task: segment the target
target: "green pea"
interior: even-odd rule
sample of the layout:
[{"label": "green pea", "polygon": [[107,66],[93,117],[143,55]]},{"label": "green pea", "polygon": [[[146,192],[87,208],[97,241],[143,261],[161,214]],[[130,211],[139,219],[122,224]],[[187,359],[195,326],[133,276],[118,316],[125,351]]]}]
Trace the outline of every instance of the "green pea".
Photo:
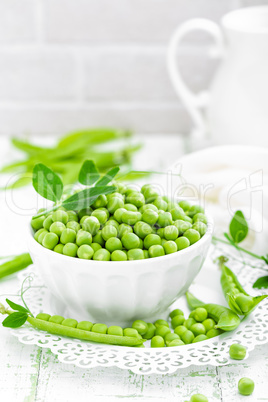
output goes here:
[{"label": "green pea", "polygon": [[174,333],[175,333],[181,337],[183,333],[184,333],[188,330],[187,329],[185,326],[181,325],[179,326],[174,329]]},{"label": "green pea", "polygon": [[206,334],[206,330],[203,324],[201,323],[195,323],[197,324],[193,324],[190,329],[191,329],[191,330],[194,334],[196,336],[203,334],[203,335]]},{"label": "green pea", "polygon": [[120,250],[116,250],[112,252],[111,256],[111,260],[114,261],[127,261],[127,257],[126,253],[123,252],[125,251]]},{"label": "green pea", "polygon": [[188,318],[188,319],[184,321],[184,326],[189,329],[192,328],[190,327],[196,323],[196,320],[193,318]]},{"label": "green pea", "polygon": [[67,212],[66,212],[62,210],[58,209],[52,213],[52,218],[53,222],[61,222],[65,224],[66,225],[68,221],[68,216]]},{"label": "green pea", "polygon": [[155,321],[154,324],[156,328],[160,326],[164,326],[163,325],[169,328],[169,326],[168,322],[162,319],[159,319]]},{"label": "green pea", "polygon": [[110,198],[107,204],[107,208],[110,213],[113,214],[114,214],[117,209],[125,207],[124,206],[124,199],[123,201],[122,197],[113,197],[111,198]]},{"label": "green pea", "polygon": [[53,323],[56,324],[60,324],[64,321],[64,317],[63,317],[59,315],[55,315],[51,316],[48,320],[48,321]]},{"label": "green pea", "polygon": [[172,219],[172,215],[168,212],[160,212],[159,210],[159,215],[157,223],[160,227],[165,227],[171,225],[172,225],[173,221]]},{"label": "green pea", "polygon": [[81,230],[77,233],[76,240],[76,244],[79,246],[81,246],[85,244],[87,245],[91,245],[92,241],[92,236],[89,232],[82,230]]},{"label": "green pea", "polygon": [[60,237],[62,233],[66,228],[65,224],[61,222],[54,222],[50,227],[50,232],[54,233],[58,236]]},{"label": "green pea", "polygon": [[145,203],[145,199],[143,194],[139,192],[131,192],[130,194],[126,196],[126,202],[134,205],[138,208],[142,207]]},{"label": "green pea", "polygon": [[118,232],[118,237],[121,239],[122,238],[124,234],[131,233],[133,233],[133,230],[131,226],[123,223],[119,225]]},{"label": "green pea", "polygon": [[38,239],[37,238],[38,243],[42,244],[44,238],[47,233],[49,233],[45,228],[43,232],[39,234]]},{"label": "green pea", "polygon": [[138,248],[140,244],[139,238],[136,234],[132,233],[127,233],[122,236],[121,240],[124,247],[124,248],[128,250]]},{"label": "green pea", "polygon": [[157,191],[150,185],[146,185],[142,187],[141,192],[143,193],[146,203],[153,202],[159,196]]},{"label": "green pea", "polygon": [[124,195],[118,192],[114,192],[112,193],[111,193],[107,195],[106,194],[107,200],[108,202],[114,198],[118,198],[122,200],[126,199],[125,198],[125,196],[122,196]]},{"label": "green pea", "polygon": [[174,329],[179,326],[183,324],[185,320],[184,316],[180,314],[181,315],[174,316],[171,321],[172,328]]},{"label": "green pea", "polygon": [[44,313],[39,313],[36,317],[36,318],[41,320],[48,321],[51,316],[51,315]]},{"label": "green pea", "polygon": [[[94,236],[93,236],[92,240],[94,243],[98,243],[101,247],[104,247],[105,243],[104,239],[102,235],[102,232],[104,228],[103,229],[98,231],[98,233]],[[114,231],[114,229],[113,229],[110,231],[111,230],[107,230],[107,232],[111,233],[111,231]]]},{"label": "green pea", "polygon": [[117,221],[117,222],[121,224],[122,222],[122,215],[126,210],[126,209],[122,207],[123,208],[119,208],[115,211],[114,216],[114,217]]},{"label": "green pea", "polygon": [[167,333],[165,337],[164,337],[166,345],[168,346],[170,342],[171,342],[175,339],[181,340],[180,339],[180,338],[177,334],[169,332],[170,333]]},{"label": "green pea", "polygon": [[[161,239],[161,246],[164,247],[164,244],[168,242],[167,241],[166,239]],[[165,248],[164,249],[165,251]]]},{"label": "green pea", "polygon": [[231,345],[229,349],[229,354],[232,360],[233,359],[238,360],[242,360],[245,358],[247,351],[246,347],[240,344],[235,343]]},{"label": "green pea", "polygon": [[199,233],[201,237],[206,233],[207,229],[207,225],[202,222],[197,221],[197,222],[192,225],[192,229],[193,229],[199,232]]},{"label": "green pea", "polygon": [[197,205],[192,205],[188,211],[188,213],[187,211],[188,216],[193,217],[195,214],[200,213],[204,213],[204,209],[201,206]]},{"label": "green pea", "polygon": [[123,329],[119,326],[110,326],[109,328],[108,326],[107,334],[112,335],[123,336]]},{"label": "green pea", "polygon": [[142,239],[143,239],[148,235],[152,233],[152,227],[148,224],[142,221],[139,221],[135,223],[134,228],[134,232]]},{"label": "green pea", "polygon": [[180,207],[178,206],[170,210],[172,217],[172,218],[174,221],[177,220],[184,220],[185,214],[184,210]]},{"label": "green pea", "polygon": [[107,333],[107,329],[108,329],[107,325],[99,323],[97,323],[93,325],[91,331],[94,332],[98,333],[105,334]]},{"label": "green pea", "polygon": [[79,223],[75,221],[70,221],[68,222],[67,223],[66,228],[74,230],[77,233],[81,228],[81,227]]},{"label": "green pea", "polygon": [[68,222],[67,223],[71,221],[79,222],[78,221],[79,219],[77,213],[75,211],[69,210],[71,211],[67,211],[68,218]]},{"label": "green pea", "polygon": [[221,334],[223,332],[219,329],[213,329],[215,328],[211,329],[208,331],[207,331],[206,335],[208,338],[212,338],[217,336]]},{"label": "green pea", "polygon": [[246,295],[242,293],[239,294],[235,296],[235,301],[238,306],[243,313],[244,314],[248,313],[250,311],[254,304],[254,301],[252,296]]},{"label": "green pea", "polygon": [[132,328],[136,329],[140,335],[145,335],[148,330],[148,326],[146,322],[142,320],[135,320],[132,324]]},{"label": "green pea", "polygon": [[97,209],[93,211],[91,216],[92,216],[96,217],[100,224],[103,225],[107,222],[108,218],[108,217],[105,211],[103,210],[101,210]]},{"label": "green pea", "polygon": [[191,402],[208,402],[208,398],[202,394],[195,394],[191,396],[190,401]]},{"label": "green pea", "polygon": [[185,344],[189,344],[193,341],[195,336],[194,335],[192,331],[188,330],[186,330],[186,331],[181,334],[183,335],[180,335],[181,339]]},{"label": "green pea", "polygon": [[105,249],[102,249],[104,248],[98,250],[94,253],[93,258],[93,260],[102,261],[109,261],[111,256],[109,251]]},{"label": "green pea", "polygon": [[116,186],[118,192],[122,194],[124,194],[126,192],[127,188],[125,184],[117,182],[118,183],[113,184]]},{"label": "green pea", "polygon": [[147,327],[148,327],[147,331],[143,336],[144,339],[148,339],[148,340],[152,338],[154,336],[156,328],[154,324],[150,323],[147,323]]},{"label": "green pea", "polygon": [[84,215],[80,220],[80,225],[82,225],[86,219],[90,217],[89,215]]},{"label": "green pea", "polygon": [[45,248],[47,248],[51,250],[54,249],[57,244],[58,244],[59,238],[56,234],[52,233],[46,233],[43,239],[42,244]]},{"label": "green pea", "polygon": [[94,253],[102,248],[102,246],[100,244],[96,243],[92,243],[91,242],[90,247],[93,249]]},{"label": "green pea", "polygon": [[100,223],[96,217],[95,216],[91,216],[87,218],[86,218],[84,222],[82,224],[82,228],[90,233],[91,233],[92,236],[95,236],[99,230],[100,228]]},{"label": "green pea", "polygon": [[187,222],[183,220],[175,220],[174,223],[174,227],[175,225],[178,230],[178,235],[181,236],[188,230],[192,227],[191,223]]},{"label": "green pea", "polygon": [[164,338],[165,338],[165,336],[169,333],[171,333],[170,327],[169,329],[168,327],[164,325],[161,325],[157,327],[155,331],[155,336],[160,336]]},{"label": "green pea", "polygon": [[146,211],[148,210],[152,210],[158,213],[158,208],[154,205],[150,203],[143,205],[139,210],[139,212],[143,213],[142,214]]},{"label": "green pea", "polygon": [[247,396],[252,394],[254,390],[255,385],[253,380],[249,379],[251,378],[243,377],[245,378],[241,378],[238,383],[238,389],[240,394],[243,395]]},{"label": "green pea", "polygon": [[86,321],[80,321],[77,325],[77,329],[88,331],[91,331],[92,326],[93,326],[92,322]]},{"label": "green pea", "polygon": [[157,235],[161,237],[162,240],[164,237],[164,228],[160,228],[158,229],[157,230]]},{"label": "green pea", "polygon": [[110,225],[115,227],[118,232],[119,224],[112,215],[107,222],[106,222],[104,226],[108,226]]},{"label": "green pea", "polygon": [[189,210],[191,206],[189,202],[185,200],[181,200],[178,204],[184,211],[188,211]]},{"label": "green pea", "polygon": [[206,340],[209,338],[204,334],[200,334],[196,336],[192,342],[193,343],[195,343]]},{"label": "green pea", "polygon": [[74,230],[65,228],[67,229],[65,229],[63,230],[61,236],[60,235],[60,240],[62,244],[73,243],[76,241],[76,232]]},{"label": "green pea", "polygon": [[137,212],[129,211],[128,210],[124,212],[123,213],[121,217],[122,222],[131,225],[135,225],[135,223],[141,220],[141,216],[142,216],[140,212]]},{"label": "green pea", "polygon": [[115,237],[112,237],[108,239],[105,244],[105,248],[111,253],[116,250],[122,250],[123,247],[121,242],[120,239],[119,239]]},{"label": "green pea", "polygon": [[186,344],[180,339],[175,339],[170,342],[169,343],[167,346],[169,347],[182,346]]},{"label": "green pea", "polygon": [[178,315],[180,315],[184,316],[184,312],[182,310],[178,309],[175,309],[171,311],[169,315],[169,316],[171,319]]},{"label": "green pea", "polygon": [[143,250],[144,246],[143,240],[140,238],[139,239],[139,244],[138,248]]},{"label": "green pea", "polygon": [[124,208],[128,211],[135,212],[139,211],[138,210],[136,206],[132,204],[126,203],[125,205],[124,203]]},{"label": "green pea", "polygon": [[198,221],[203,223],[206,224],[207,224],[207,216],[206,218],[205,214],[201,213],[196,213],[193,217],[193,221],[194,223]]},{"label": "green pea", "polygon": [[63,251],[64,245],[60,243],[61,244],[57,244],[54,248],[53,250],[58,253],[61,254],[63,254]]},{"label": "green pea", "polygon": [[154,245],[161,245],[161,240],[160,236],[159,236],[155,234],[150,234],[146,236],[144,240],[144,247],[147,249]]},{"label": "green pea", "polygon": [[207,319],[208,314],[206,309],[201,307],[199,307],[195,309],[192,313],[193,314],[192,316],[197,322],[201,322]]},{"label": "green pea", "polygon": [[104,226],[101,232],[102,238],[106,241],[111,238],[116,237],[117,237],[117,233],[118,233],[116,228],[112,225],[106,225],[108,226]]},{"label": "green pea", "polygon": [[73,319],[65,319],[61,324],[61,325],[73,328],[76,328],[78,323],[77,320]]},{"label": "green pea", "polygon": [[207,319],[202,322],[202,323],[204,326],[206,330],[206,332],[207,332],[215,327],[216,323],[213,319],[209,318],[207,318]]},{"label": "green pea", "polygon": [[46,232],[44,233],[48,233],[48,230],[47,230],[43,228],[39,229],[34,235],[34,238],[37,242],[38,240],[38,238],[40,234]]},{"label": "green pea", "polygon": [[145,258],[144,255],[144,253],[142,249],[138,248],[134,249],[132,249],[128,250],[127,254],[128,260],[140,260]]},{"label": "green pea", "polygon": [[42,228],[43,228],[43,224],[46,218],[44,217],[46,216],[40,216],[40,217],[32,219],[31,221],[31,225],[34,230],[38,230]]},{"label": "green pea", "polygon": [[163,245],[163,246],[165,253],[166,254],[170,254],[176,252],[177,252],[177,246],[175,242],[170,240],[171,241],[166,241]]},{"label": "green pea", "polygon": [[74,257],[78,256],[77,255],[78,247],[76,244],[72,243],[66,243],[63,248],[63,254],[67,256]]},{"label": "green pea", "polygon": [[135,328],[125,328],[123,331],[124,336],[135,337],[140,339],[142,338],[141,336]]},{"label": "green pea", "polygon": [[104,194],[98,196],[98,197],[93,204],[93,207],[96,208],[105,207],[107,204],[107,199],[106,195],[102,195]]},{"label": "green pea", "polygon": [[146,222],[147,224],[152,225],[156,224],[157,221],[159,216],[158,217],[158,212],[155,211],[151,209],[147,209],[143,212],[142,217],[142,221]]},{"label": "green pea", "polygon": [[168,205],[166,201],[164,201],[162,197],[157,197],[153,202],[154,205],[160,210],[167,211],[167,209]]},{"label": "green pea", "polygon": [[191,245],[195,243],[200,239],[200,235],[198,231],[194,229],[189,229],[184,232],[184,237],[188,238],[188,241],[189,239]]},{"label": "green pea", "polygon": [[156,348],[165,347],[165,343],[164,339],[160,336],[154,336],[151,340],[151,346],[152,348]]},{"label": "green pea", "polygon": [[176,240],[178,236],[178,231],[177,227],[173,225],[169,225],[164,228],[164,236],[166,240]]},{"label": "green pea", "polygon": [[163,247],[159,245],[154,245],[150,247],[148,251],[149,253],[149,257],[152,258],[163,256],[165,255],[165,252]]},{"label": "green pea", "polygon": [[53,223],[52,216],[50,215],[44,220],[43,225],[43,227],[48,230],[50,229],[50,227]]},{"label": "green pea", "polygon": [[92,258],[94,254],[94,251],[90,245],[84,244],[79,247],[77,251],[77,256],[82,259],[88,259],[88,260]]}]

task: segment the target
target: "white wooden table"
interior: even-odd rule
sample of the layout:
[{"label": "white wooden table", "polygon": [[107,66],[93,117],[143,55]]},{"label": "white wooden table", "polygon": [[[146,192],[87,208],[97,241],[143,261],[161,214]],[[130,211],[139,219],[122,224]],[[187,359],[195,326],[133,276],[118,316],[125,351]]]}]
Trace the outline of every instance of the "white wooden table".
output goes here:
[{"label": "white wooden table", "polygon": [[[0,401],[28,402],[89,401],[119,401],[123,399],[145,402],[171,401],[182,402],[190,399],[191,394],[199,392],[205,394],[211,402],[222,401],[226,402],[249,401],[268,401],[268,345],[259,346],[252,352],[247,360],[216,368],[211,366],[192,366],[188,368],[178,370],[174,375],[140,375],[134,374],[129,370],[123,370],[116,368],[97,368],[84,370],[74,366],[60,363],[54,355],[48,350],[21,344],[15,337],[11,336],[8,330],[0,326]],[[0,220],[1,224],[0,239],[0,255],[5,255],[26,250],[25,237],[25,226],[29,219],[29,212],[24,211],[19,214],[16,204],[27,206],[33,198],[34,192],[30,189],[17,190],[12,199],[1,191],[0,196]],[[177,159],[183,152],[183,144],[181,138],[167,137],[147,139],[145,147],[135,162],[136,167],[145,169],[152,168],[158,169],[166,167]],[[252,396],[246,397],[240,396],[237,391],[237,384],[239,379],[245,375],[255,380],[255,390]],[[13,276],[0,281],[0,295],[16,293],[19,287],[17,276]],[[9,157],[9,148],[5,139],[0,139],[0,161]],[[1,302],[5,297],[0,297]]]}]

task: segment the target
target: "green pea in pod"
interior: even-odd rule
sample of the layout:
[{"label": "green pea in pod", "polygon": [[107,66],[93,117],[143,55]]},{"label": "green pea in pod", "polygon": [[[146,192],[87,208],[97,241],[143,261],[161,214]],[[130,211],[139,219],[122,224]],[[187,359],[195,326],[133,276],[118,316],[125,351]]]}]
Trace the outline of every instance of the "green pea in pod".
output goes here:
[{"label": "green pea in pod", "polygon": [[212,303],[207,304],[197,299],[194,295],[189,292],[186,292],[187,303],[188,303],[190,309],[193,310],[199,307],[204,307],[207,311],[209,317],[216,321],[215,329],[221,329],[224,331],[231,331],[235,329],[239,326],[240,322],[240,318],[230,309],[220,305],[214,304],[210,304]]},{"label": "green pea in pod", "polygon": [[263,295],[254,297],[249,295],[243,288],[239,282],[236,276],[227,266],[220,262],[220,266],[222,270],[221,279],[221,284],[225,298],[230,307],[232,311],[239,315],[249,315],[257,306],[260,302],[268,296],[268,295]]}]

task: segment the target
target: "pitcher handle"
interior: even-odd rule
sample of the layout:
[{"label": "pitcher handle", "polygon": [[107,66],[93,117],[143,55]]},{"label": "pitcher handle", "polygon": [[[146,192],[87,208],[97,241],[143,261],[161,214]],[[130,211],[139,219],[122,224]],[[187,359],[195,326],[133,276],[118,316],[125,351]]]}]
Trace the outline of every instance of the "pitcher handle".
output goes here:
[{"label": "pitcher handle", "polygon": [[218,25],[211,21],[206,19],[193,19],[184,23],[176,29],[168,45],[167,60],[169,74],[177,94],[181,99],[190,115],[194,123],[195,131],[198,135],[205,135],[208,130],[206,122],[203,115],[202,116],[201,108],[207,106],[209,95],[207,90],[196,94],[189,89],[182,78],[176,64],[176,50],[182,39],[190,32],[196,30],[202,30],[210,33],[216,42],[217,56],[221,56],[223,54],[224,42],[222,33]]}]

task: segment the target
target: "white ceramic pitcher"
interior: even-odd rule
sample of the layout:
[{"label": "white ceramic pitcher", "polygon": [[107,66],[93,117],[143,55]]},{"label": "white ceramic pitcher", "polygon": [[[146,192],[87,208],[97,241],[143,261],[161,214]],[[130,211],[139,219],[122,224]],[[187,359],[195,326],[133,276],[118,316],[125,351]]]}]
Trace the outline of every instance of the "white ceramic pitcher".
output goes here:
[{"label": "white ceramic pitcher", "polygon": [[[187,21],[176,30],[170,42],[168,50],[168,69],[176,91],[186,107],[193,121],[195,134],[204,136],[208,135],[214,144],[250,144],[268,146],[268,6],[256,6],[233,11],[225,15],[221,21],[221,28],[213,22],[205,19],[195,19]],[[219,54],[222,58],[222,62],[212,82],[209,92],[197,94],[192,93],[183,80],[176,66],[176,50],[182,39],[190,32],[195,30],[202,30],[211,34],[215,41]]]}]

